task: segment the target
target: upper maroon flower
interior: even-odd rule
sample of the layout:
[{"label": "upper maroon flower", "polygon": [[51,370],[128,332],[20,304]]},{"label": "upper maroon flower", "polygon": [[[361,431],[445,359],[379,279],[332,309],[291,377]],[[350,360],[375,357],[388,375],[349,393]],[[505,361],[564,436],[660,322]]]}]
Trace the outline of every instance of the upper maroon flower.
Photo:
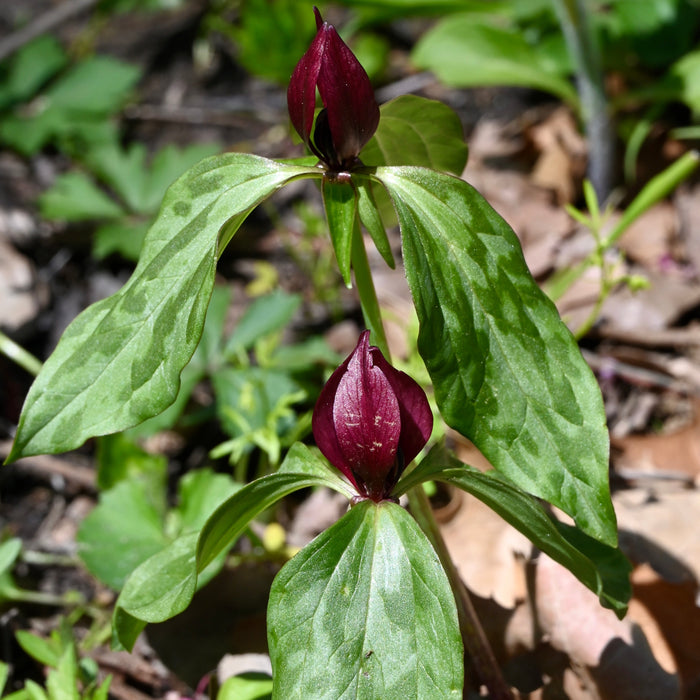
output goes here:
[{"label": "upper maroon flower", "polygon": [[[373,135],[379,122],[379,109],[367,74],[348,46],[344,43],[333,26],[323,21],[318,9],[314,6],[317,28],[317,33],[310,47],[298,63],[291,77],[287,95],[289,114],[294,127],[309,149],[333,171],[340,171],[352,168],[362,148]],[[312,131],[316,99],[317,87],[324,107],[317,117],[313,137]]]},{"label": "upper maroon flower", "polygon": [[432,430],[433,418],[425,393],[413,379],[390,365],[377,347],[369,346],[369,330],[361,335],[355,350],[332,375],[322,390],[314,410],[312,425],[315,440],[323,455],[352,482],[361,497],[369,498],[377,502],[388,498],[406,465],[413,460],[426,443]]}]

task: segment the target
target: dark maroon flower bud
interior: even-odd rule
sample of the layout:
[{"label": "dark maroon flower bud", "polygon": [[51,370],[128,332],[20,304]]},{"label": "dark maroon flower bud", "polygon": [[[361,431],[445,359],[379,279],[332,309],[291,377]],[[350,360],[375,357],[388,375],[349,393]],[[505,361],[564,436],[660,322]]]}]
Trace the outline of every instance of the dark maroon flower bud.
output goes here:
[{"label": "dark maroon flower bud", "polygon": [[[379,121],[379,109],[367,74],[348,46],[342,40],[333,26],[323,21],[318,9],[314,7],[318,32],[310,47],[298,63],[291,78],[287,94],[289,114],[294,127],[310,150],[333,171],[347,170],[357,163],[357,157],[363,147],[375,132]],[[318,114],[312,139],[312,134],[317,88],[320,94],[324,109]]]},{"label": "dark maroon flower bud", "polygon": [[360,496],[377,502],[388,498],[406,465],[412,461],[427,442],[432,431],[433,417],[424,391],[410,376],[390,366],[377,347],[369,346],[369,330],[361,335],[355,350],[332,375],[322,390],[314,410],[312,426],[316,442],[324,456],[352,482]]}]

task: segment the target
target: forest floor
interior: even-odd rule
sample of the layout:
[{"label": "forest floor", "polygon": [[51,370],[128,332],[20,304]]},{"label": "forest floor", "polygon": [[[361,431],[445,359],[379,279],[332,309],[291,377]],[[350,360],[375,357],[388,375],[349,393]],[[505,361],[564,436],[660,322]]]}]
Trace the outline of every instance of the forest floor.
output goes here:
[{"label": "forest floor", "polygon": [[[562,568],[534,550],[526,540],[481,503],[463,494],[436,511],[446,540],[505,673],[524,698],[700,698],[700,539],[697,526],[700,498],[700,180],[685,182],[670,198],[651,208],[628,229],[609,258],[618,275],[640,275],[648,284],[637,292],[618,284],[600,308],[595,324],[580,342],[584,356],[598,378],[605,402],[612,446],[610,476],[623,550],[632,562],[633,598],[628,616],[620,622]],[[583,258],[594,246],[593,236],[566,213],[564,203],[580,205],[587,149],[571,112],[531,91],[512,89],[449,90],[423,75],[419,94],[448,102],[461,117],[471,154],[463,177],[478,189],[518,234],[532,275],[542,283]],[[139,65],[143,72],[136,99],[120,115],[125,140],[146,144],[150,153],[167,144],[217,143],[221,151],[240,150],[278,158],[300,155],[287,130],[285,89],[248,76],[225,46],[203,71],[192,68],[192,42],[203,5],[195,2],[160,16],[137,14],[114,16],[95,37],[97,50]],[[66,325],[88,304],[117,290],[129,276],[131,264],[115,256],[99,261],[91,255],[91,223],[63,224],[41,219],[36,199],[69,165],[64,155],[48,150],[28,159],[0,146],[0,328],[42,360],[48,356]],[[223,675],[260,660],[241,655],[266,653],[265,604],[277,564],[266,562],[227,568],[180,618],[148,628],[132,654],[111,651],[105,638],[86,651],[104,672],[113,673],[112,696],[125,699],[191,696],[203,677],[217,669]],[[23,585],[56,595],[77,589],[106,616],[116,595],[76,564],[76,528],[98,501],[93,445],[72,454],[23,459],[0,470],[0,532],[21,538],[26,551],[55,556],[48,565],[39,557],[23,559],[14,574]],[[360,329],[357,305],[351,292],[340,291],[333,314],[310,285],[310,274],[287,254],[300,238],[302,223],[292,210],[296,193],[274,199],[276,216],[263,209],[251,217],[222,260],[218,282],[234,289],[232,317],[240,317],[251,298],[245,291],[259,277],[261,261],[272,266],[280,286],[304,299],[293,326],[293,335],[321,333],[342,357],[352,349]],[[41,678],[41,670],[13,641],[17,628],[48,635],[65,609],[0,600],[0,657],[13,664],[13,679]],[[394,320],[387,328],[394,355],[408,355],[405,327],[412,305],[400,264],[395,272],[373,258],[380,302]],[[32,377],[6,357],[0,357],[0,456],[6,456]],[[289,517],[281,519],[300,543],[338,517],[344,506],[328,494],[316,495],[312,504],[294,504]],[[600,269],[591,268],[556,304],[574,332],[594,310],[601,283]],[[206,432],[206,444],[192,445],[193,434],[164,436],[171,476],[203,465],[216,438]],[[640,183],[680,155],[684,146],[658,136],[640,154]],[[86,31],[87,16],[80,13],[53,30],[68,43]],[[463,461],[485,467],[485,461],[471,445],[452,436]],[[622,186],[614,194],[610,226],[632,195]],[[406,58],[398,49],[394,62],[405,70]],[[57,565],[55,557],[67,557],[74,565]],[[9,2],[0,19],[10,21]],[[39,14],[47,4],[33,1]]]}]

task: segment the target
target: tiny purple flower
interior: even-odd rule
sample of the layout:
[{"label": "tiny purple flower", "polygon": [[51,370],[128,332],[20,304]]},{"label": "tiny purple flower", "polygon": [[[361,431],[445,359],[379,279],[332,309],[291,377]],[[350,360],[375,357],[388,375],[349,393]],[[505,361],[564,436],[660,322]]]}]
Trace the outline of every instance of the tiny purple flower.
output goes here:
[{"label": "tiny purple flower", "polygon": [[411,462],[425,445],[432,431],[433,418],[426,395],[420,386],[408,375],[392,367],[377,348],[369,345],[369,331],[363,331],[354,351],[332,375],[322,390],[314,410],[312,428],[317,445],[329,462],[343,473],[356,488],[359,496],[377,502],[388,499],[405,466]]},{"label": "tiny purple flower", "polygon": [[[344,43],[333,26],[323,21],[318,9],[314,6],[317,28],[317,34],[309,48],[297,65],[291,77],[287,95],[289,112],[292,124],[309,149],[333,172],[349,170],[357,164],[360,151],[373,135],[379,122],[380,114],[369,78],[361,65],[348,46]],[[319,114],[312,134],[317,87],[324,107]]]}]

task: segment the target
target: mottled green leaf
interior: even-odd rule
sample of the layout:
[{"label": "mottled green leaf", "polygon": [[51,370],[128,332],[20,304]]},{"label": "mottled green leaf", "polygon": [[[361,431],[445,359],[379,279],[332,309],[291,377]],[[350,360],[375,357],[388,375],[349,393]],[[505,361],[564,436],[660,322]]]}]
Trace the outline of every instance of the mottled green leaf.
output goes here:
[{"label": "mottled green leaf", "polygon": [[436,554],[413,518],[402,507],[390,502],[376,503],[365,501],[351,509],[343,518],[308,545],[285,565],[273,582],[268,609],[268,638],[274,678],[273,697],[286,700],[313,698],[328,700],[397,700],[407,698],[462,698],[463,652],[454,599],[445,573]]},{"label": "mottled green leaf", "polygon": [[631,594],[629,578],[630,564],[620,550],[603,544],[573,527],[563,524],[550,515],[536,499],[506,480],[495,471],[483,472],[462,463],[440,445],[434,447],[418,467],[400,481],[395,490],[396,497],[420,483],[436,480],[451,483],[477,497],[528,538],[539,549],[564,566],[599,597],[601,604],[614,610],[619,617],[624,616]]},{"label": "mottled green leaf", "polygon": [[519,242],[510,227],[470,185],[459,179],[422,168],[380,168],[376,173],[394,201],[400,222],[406,272],[420,322],[418,346],[433,381],[440,411],[448,424],[473,441],[496,468],[525,491],[550,501],[572,516],[584,531],[610,546],[617,544],[616,523],[608,486],[608,437],[602,400],[595,378],[583,359],[577,345],[549,299],[541,291],[527,269]]},{"label": "mottled green leaf", "polygon": [[246,154],[229,154],[205,160],[186,173],[169,189],[159,215],[146,237],[139,263],[131,278],[118,293],[89,307],[72,322],[32,386],[23,409],[10,461],[30,454],[65,451],[81,445],[87,438],[131,427],[166,409],[178,394],[180,373],[191,357],[199,341],[212,288],[219,247],[227,243],[250,211],[261,201],[292,179],[315,174],[311,169],[282,164]]}]

